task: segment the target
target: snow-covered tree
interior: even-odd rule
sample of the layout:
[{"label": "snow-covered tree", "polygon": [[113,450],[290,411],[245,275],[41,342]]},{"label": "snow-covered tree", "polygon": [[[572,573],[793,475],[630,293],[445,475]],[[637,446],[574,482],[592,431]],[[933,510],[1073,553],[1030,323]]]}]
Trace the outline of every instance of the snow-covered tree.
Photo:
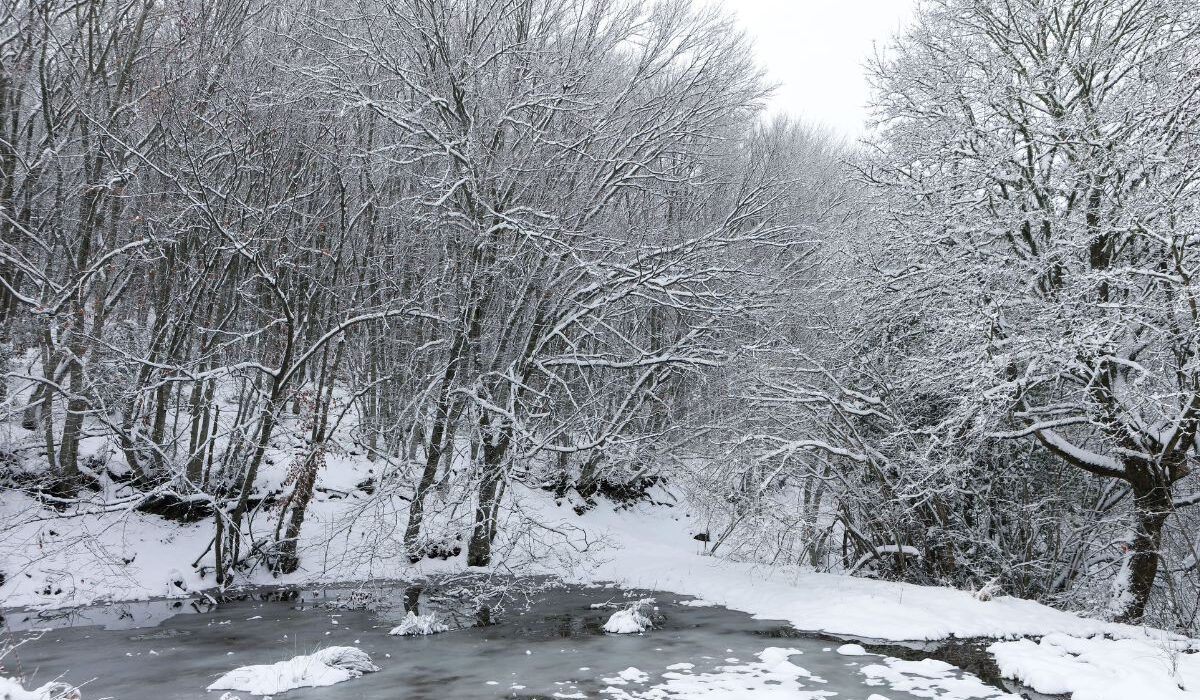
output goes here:
[{"label": "snow-covered tree", "polygon": [[1195,57],[1200,51],[1200,6],[1182,0],[932,0],[920,3],[916,23],[874,67],[878,93],[878,134],[867,175],[888,197],[889,216],[878,233],[886,249],[882,270],[900,334],[905,323],[920,329],[903,371],[923,375],[930,387],[949,374],[957,391],[935,419],[957,414],[960,429],[981,439],[1034,441],[1046,454],[1094,476],[1127,486],[1131,522],[1113,604],[1119,620],[1141,620],[1158,574],[1163,525],[1174,511],[1199,500],[1184,484],[1195,465],[1200,414],[1197,211],[1200,200],[1200,92]]}]

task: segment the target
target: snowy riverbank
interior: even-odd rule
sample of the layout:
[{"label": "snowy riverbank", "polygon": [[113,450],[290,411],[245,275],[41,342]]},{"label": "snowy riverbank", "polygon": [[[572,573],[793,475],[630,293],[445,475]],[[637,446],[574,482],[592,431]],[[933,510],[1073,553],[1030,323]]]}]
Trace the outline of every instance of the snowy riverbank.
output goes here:
[{"label": "snowy riverbank", "polygon": [[[1128,700],[1132,688],[1145,700],[1198,697],[1200,683],[1200,643],[1159,631],[1089,619],[1016,598],[978,599],[967,592],[730,561],[705,555],[692,537],[697,530],[681,507],[644,506],[618,511],[605,502],[581,516],[539,491],[520,491],[509,517],[538,523],[539,532],[555,534],[534,539],[563,556],[550,557],[545,550],[528,554],[534,570],[577,583],[613,582],[623,587],[665,591],[692,596],[764,619],[784,620],[801,630],[883,640],[937,640],[952,637],[984,637],[1008,640],[992,646],[1002,672],[1043,693],[1075,692],[1076,700]],[[9,576],[0,592],[3,606],[63,607],[101,601],[187,595],[208,585],[191,567],[211,536],[210,524],[180,525],[139,513],[106,513],[66,519],[55,518],[16,526],[4,546]],[[307,528],[303,550],[307,567],[289,577],[273,578],[265,570],[251,574],[251,582],[295,584],[375,578],[407,579],[462,567],[461,557],[410,564],[401,557],[360,556],[360,549],[373,546],[378,555],[378,526],[365,533],[339,529],[348,514],[361,506],[352,499],[332,499],[317,504]],[[29,517],[33,503],[6,495],[4,518]]]}]

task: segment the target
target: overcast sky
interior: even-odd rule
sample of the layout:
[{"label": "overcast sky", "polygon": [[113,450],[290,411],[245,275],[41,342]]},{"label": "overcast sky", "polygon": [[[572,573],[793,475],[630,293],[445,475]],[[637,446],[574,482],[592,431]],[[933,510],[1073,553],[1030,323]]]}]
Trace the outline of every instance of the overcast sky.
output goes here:
[{"label": "overcast sky", "polygon": [[912,14],[912,0],[723,0],[724,6],[735,14],[754,42],[760,63],[767,69],[769,80],[779,84],[772,106],[773,111],[782,111],[824,124],[849,137],[861,136],[869,92],[863,68],[876,42],[884,45]]}]

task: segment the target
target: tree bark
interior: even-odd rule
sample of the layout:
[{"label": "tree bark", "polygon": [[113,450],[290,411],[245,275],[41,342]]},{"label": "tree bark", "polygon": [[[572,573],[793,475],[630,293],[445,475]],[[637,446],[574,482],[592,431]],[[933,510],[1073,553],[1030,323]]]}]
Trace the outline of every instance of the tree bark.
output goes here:
[{"label": "tree bark", "polygon": [[1126,623],[1139,623],[1144,616],[1146,607],[1153,590],[1159,567],[1162,529],[1171,511],[1171,491],[1169,486],[1160,484],[1148,484],[1139,479],[1133,482],[1136,525],[1126,553],[1122,574],[1127,576],[1118,592],[1116,621]]},{"label": "tree bark", "polygon": [[510,440],[508,429],[502,429],[499,435],[489,436],[485,435],[482,445],[482,472],[472,534],[468,547],[468,566],[477,567],[487,566],[491,562],[492,546],[497,530],[496,518],[499,502],[500,489],[503,478],[503,463],[506,456]]}]

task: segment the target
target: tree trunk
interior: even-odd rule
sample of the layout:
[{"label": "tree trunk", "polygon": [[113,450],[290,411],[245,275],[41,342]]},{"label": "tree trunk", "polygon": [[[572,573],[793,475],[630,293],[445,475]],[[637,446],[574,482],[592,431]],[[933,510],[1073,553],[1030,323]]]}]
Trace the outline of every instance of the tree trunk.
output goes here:
[{"label": "tree trunk", "polygon": [[1136,526],[1126,552],[1121,575],[1115,591],[1116,621],[1133,624],[1141,622],[1153,588],[1159,566],[1162,528],[1171,511],[1170,487],[1166,485],[1150,485],[1133,482]]},{"label": "tree trunk", "polygon": [[64,488],[70,490],[77,486],[80,474],[78,463],[78,448],[81,437],[84,417],[88,405],[82,395],[84,387],[83,383],[82,348],[76,347],[71,350],[76,355],[70,362],[69,368],[70,378],[69,386],[70,394],[67,401],[65,419],[59,447],[58,465],[60,472],[58,476]]},{"label": "tree trunk", "polygon": [[297,570],[299,565],[298,550],[298,539],[305,518],[307,507],[313,494],[316,477],[324,463],[324,443],[314,446],[295,478],[295,484],[291,500],[291,511],[284,537],[279,544],[276,572],[289,575]]},{"label": "tree trunk", "polygon": [[468,548],[467,566],[486,566],[490,563],[492,545],[497,531],[496,522],[501,482],[503,478],[503,464],[509,444],[509,435],[506,428],[499,436],[492,437],[485,434],[482,446],[482,473],[475,513],[474,526]]},{"label": "tree trunk", "polygon": [[300,471],[296,476],[296,484],[290,502],[292,510],[284,538],[280,545],[277,570],[282,573],[293,573],[298,567],[298,540],[315,487],[316,478],[325,464],[326,443],[328,428],[328,417],[332,403],[334,387],[344,354],[346,341],[343,335],[337,346],[331,366],[323,359],[321,363],[322,370],[316,392],[312,432],[310,436],[312,447]]}]

